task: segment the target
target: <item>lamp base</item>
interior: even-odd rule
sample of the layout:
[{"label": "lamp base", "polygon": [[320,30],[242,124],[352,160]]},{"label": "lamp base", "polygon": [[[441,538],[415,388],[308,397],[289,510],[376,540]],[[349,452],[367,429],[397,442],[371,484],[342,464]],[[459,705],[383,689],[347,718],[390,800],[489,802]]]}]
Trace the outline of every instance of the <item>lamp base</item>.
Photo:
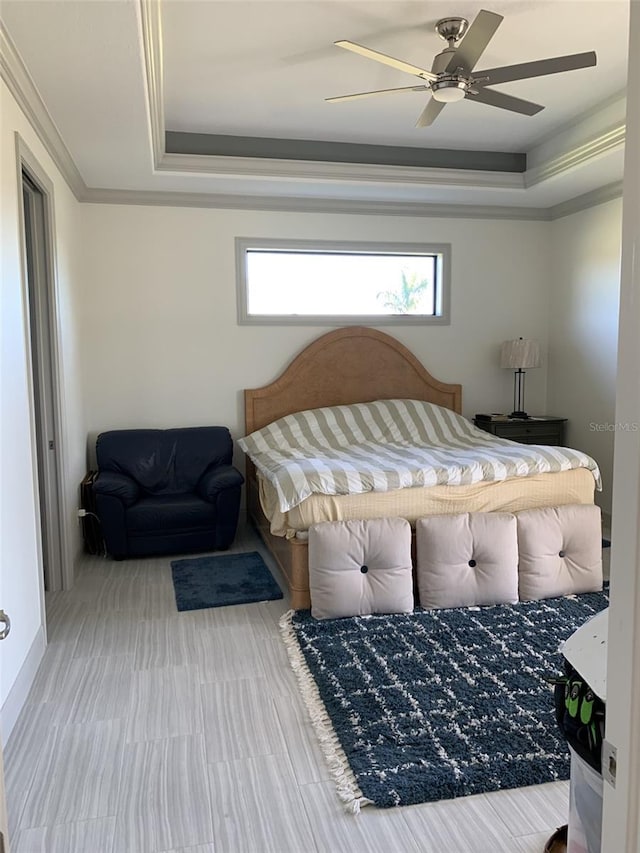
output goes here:
[{"label": "lamp base", "polygon": [[526,412],[522,411],[513,411],[509,416],[509,418],[514,419],[529,419],[529,415]]}]

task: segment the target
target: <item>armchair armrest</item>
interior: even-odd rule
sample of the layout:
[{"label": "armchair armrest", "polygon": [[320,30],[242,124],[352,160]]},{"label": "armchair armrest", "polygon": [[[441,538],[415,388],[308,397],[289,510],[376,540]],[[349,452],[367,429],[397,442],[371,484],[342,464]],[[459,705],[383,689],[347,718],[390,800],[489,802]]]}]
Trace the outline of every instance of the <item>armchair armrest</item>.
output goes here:
[{"label": "armchair armrest", "polygon": [[220,492],[233,487],[239,488],[244,482],[244,478],[240,472],[234,467],[230,465],[223,465],[208,470],[202,477],[197,485],[198,492],[203,499],[214,502]]},{"label": "armchair armrest", "polygon": [[122,473],[110,471],[101,471],[96,479],[94,483],[94,493],[108,496],[120,499],[127,507],[132,505],[138,499],[140,490],[138,485],[133,479]]}]

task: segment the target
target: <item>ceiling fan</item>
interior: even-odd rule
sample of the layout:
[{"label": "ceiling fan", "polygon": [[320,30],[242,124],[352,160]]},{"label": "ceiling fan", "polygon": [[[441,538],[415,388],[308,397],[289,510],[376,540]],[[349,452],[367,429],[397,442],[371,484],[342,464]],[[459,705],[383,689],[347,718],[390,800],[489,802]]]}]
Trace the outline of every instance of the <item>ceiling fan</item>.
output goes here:
[{"label": "ceiling fan", "polygon": [[435,57],[430,71],[347,40],[336,41],[335,45],[420,78],[425,84],[352,94],[324,99],[329,102],[338,102],[375,95],[400,92],[421,91],[431,92],[431,99],[417,120],[416,127],[425,127],[432,124],[446,104],[468,98],[477,102],[526,115],[534,115],[545,108],[541,105],[490,89],[497,84],[595,66],[597,57],[594,51],[546,59],[474,72],[475,66],[503,19],[502,15],[481,9],[470,27],[467,19],[460,17],[449,17],[438,21],[434,29],[449,45]]}]

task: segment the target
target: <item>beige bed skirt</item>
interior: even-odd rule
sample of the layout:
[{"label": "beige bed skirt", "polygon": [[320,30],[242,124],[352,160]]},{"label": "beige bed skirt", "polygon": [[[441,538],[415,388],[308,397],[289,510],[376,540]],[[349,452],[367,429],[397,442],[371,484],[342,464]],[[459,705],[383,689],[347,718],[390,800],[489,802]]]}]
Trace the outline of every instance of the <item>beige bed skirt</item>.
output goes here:
[{"label": "beige bed skirt", "polygon": [[594,500],[595,482],[592,473],[586,469],[580,468],[562,472],[541,474],[502,481],[460,486],[443,485],[424,488],[405,488],[382,493],[372,492],[355,495],[312,495],[290,511],[283,513],[279,509],[276,491],[270,483],[258,475],[261,507],[270,523],[271,534],[293,539],[298,532],[307,531],[312,524],[320,522],[388,517],[405,517],[413,526],[418,518],[429,515],[497,511],[513,512],[528,509],[569,504],[592,504]]}]

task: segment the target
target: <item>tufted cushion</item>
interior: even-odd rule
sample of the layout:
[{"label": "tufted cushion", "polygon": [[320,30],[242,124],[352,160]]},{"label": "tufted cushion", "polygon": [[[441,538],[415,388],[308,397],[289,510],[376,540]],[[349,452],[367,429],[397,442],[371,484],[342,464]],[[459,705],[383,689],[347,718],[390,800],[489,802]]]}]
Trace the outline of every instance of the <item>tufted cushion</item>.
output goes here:
[{"label": "tufted cushion", "polygon": [[519,595],[522,600],[532,600],[600,590],[602,586],[601,516],[599,507],[592,505],[566,505],[557,507],[528,510],[517,513],[518,538],[520,559],[519,568]]},{"label": "tufted cushion", "polygon": [[506,513],[481,512],[426,517],[418,520],[416,526],[417,574],[420,603],[423,608],[444,608],[517,602],[518,598],[518,557],[515,515]]},{"label": "tufted cushion", "polygon": [[318,523],[309,529],[309,582],[312,614],[316,619],[339,618],[347,616],[413,612],[413,592],[411,552],[411,528],[406,520],[398,518],[377,519]]}]

